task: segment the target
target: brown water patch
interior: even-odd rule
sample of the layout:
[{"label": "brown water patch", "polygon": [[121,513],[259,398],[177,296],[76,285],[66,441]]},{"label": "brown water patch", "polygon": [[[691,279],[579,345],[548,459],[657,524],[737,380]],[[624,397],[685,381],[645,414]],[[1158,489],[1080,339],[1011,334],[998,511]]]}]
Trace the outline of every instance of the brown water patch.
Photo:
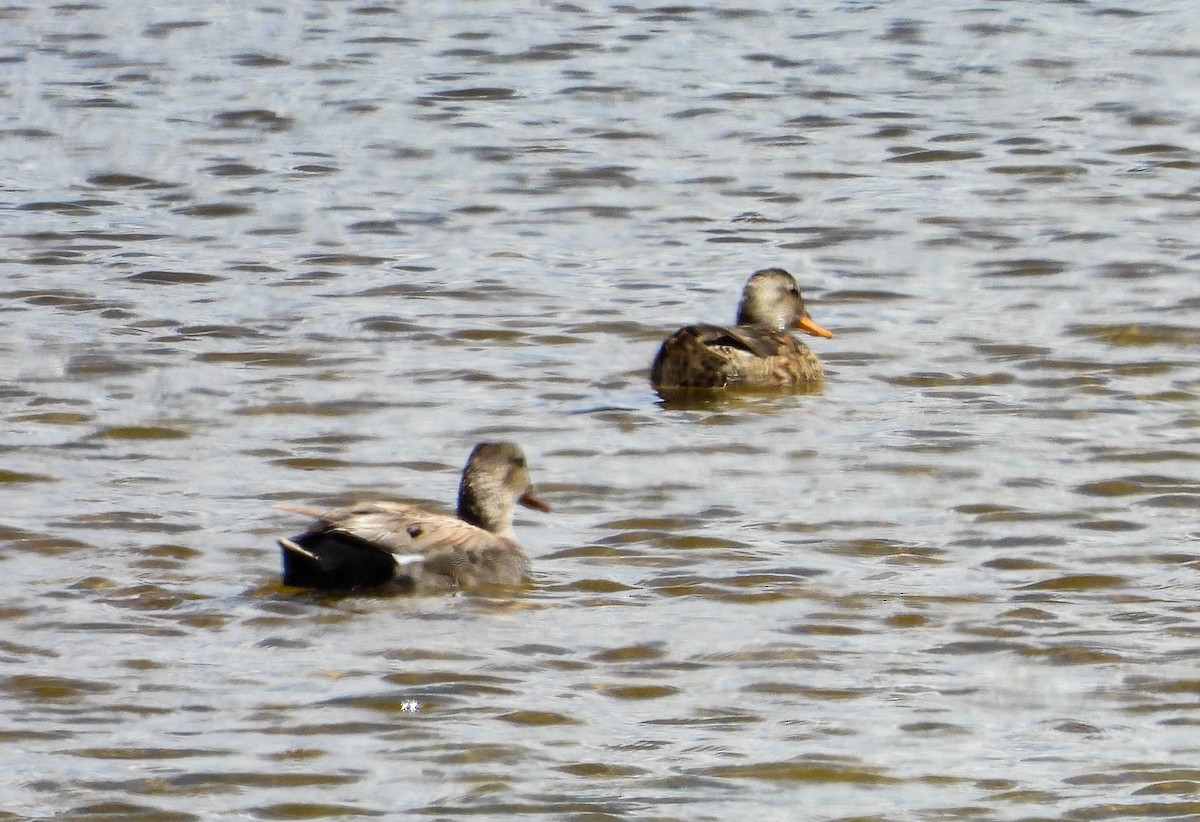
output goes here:
[{"label": "brown water patch", "polygon": [[862,629],[856,628],[851,626],[826,622],[818,622],[814,621],[809,623],[792,627],[788,632],[799,635],[820,636],[857,636],[866,632]]},{"label": "brown water patch", "polygon": [[198,354],[195,358],[200,363],[227,363],[252,365],[264,368],[292,368],[305,367],[320,364],[314,354],[300,352],[280,351],[248,351],[234,352],[214,352]]},{"label": "brown water patch", "polygon": [[200,170],[217,177],[237,177],[258,176],[268,173],[265,169],[244,163],[236,162],[220,163]]},{"label": "brown water patch", "polygon": [[73,553],[79,551],[86,551],[94,549],[91,545],[81,541],[52,534],[42,534],[8,526],[0,525],[0,540],[14,543],[21,550],[48,556],[52,555]]},{"label": "brown water patch", "polygon": [[122,801],[111,801],[94,803],[78,806],[67,810],[56,818],[73,822],[122,822],[127,819],[136,822],[191,822],[202,818],[188,813],[165,810],[144,805]]},{"label": "brown water patch", "polygon": [[660,647],[652,645],[634,645],[606,650],[593,655],[591,659],[598,662],[608,663],[627,662],[638,662],[656,660],[661,660],[667,656],[666,652]]},{"label": "brown water patch", "polygon": [[86,758],[120,760],[141,760],[162,761],[187,758],[220,756],[229,753],[229,749],[167,748],[152,748],[123,747],[119,748],[80,748],[67,751],[70,755]]},{"label": "brown water patch", "polygon": [[972,732],[965,727],[948,723],[925,721],[926,722],[911,723],[900,727],[907,733],[918,734],[930,736],[951,736],[968,735]]},{"label": "brown water patch", "polygon": [[614,594],[638,590],[635,586],[627,585],[612,580],[588,578],[583,578],[572,581],[563,586],[555,586],[554,590],[562,589],[592,594]]},{"label": "brown water patch", "polygon": [[1017,176],[1025,178],[1027,182],[1053,182],[1074,176],[1088,174],[1087,169],[1082,165],[1059,164],[1014,164],[993,166],[988,169],[991,173],[1009,176]]},{"label": "brown water patch", "polygon": [[583,778],[604,780],[614,778],[619,779],[637,777],[645,775],[649,772],[641,768],[602,762],[586,762],[560,766],[558,769],[567,774]]},{"label": "brown water patch", "polygon": [[126,277],[129,281],[166,285],[180,285],[212,283],[222,281],[223,277],[196,272],[160,270],[156,271],[146,271]]},{"label": "brown water patch", "polygon": [[474,87],[472,88],[450,89],[425,95],[419,98],[420,103],[427,104],[443,102],[480,101],[495,101],[516,99],[519,95],[514,89],[502,87]]},{"label": "brown water patch", "polygon": [[191,526],[174,524],[163,515],[140,511],[128,511],[114,510],[109,511],[63,516],[51,525],[90,530],[121,530],[152,533],[180,533],[197,530]]},{"label": "brown water patch", "polygon": [[98,439],[125,440],[166,440],[183,439],[190,436],[189,432],[174,427],[148,425],[136,426],[126,426],[104,427],[92,435]]},{"label": "brown water patch", "polygon": [[975,655],[1024,651],[1028,649],[1027,645],[1011,641],[997,640],[966,640],[946,643],[930,649],[931,653],[950,655]]},{"label": "brown water patch", "polygon": [[1124,462],[1135,463],[1144,462],[1148,463],[1177,461],[1192,462],[1200,461],[1200,454],[1182,450],[1133,450],[1121,448],[1100,449],[1091,459],[1096,462]]},{"label": "brown water patch", "polygon": [[1125,587],[1130,583],[1127,578],[1115,575],[1091,574],[1076,574],[1063,576],[1021,586],[1025,590],[1082,591],[1088,591],[1100,589]]},{"label": "brown water patch", "polygon": [[876,769],[869,769],[851,761],[799,759],[801,760],[768,761],[751,764],[722,766],[696,771],[704,775],[726,779],[751,779],[776,782],[822,783],[826,784],[847,783],[879,785],[895,784],[903,780],[887,775]]},{"label": "brown water patch", "polygon": [[251,214],[254,210],[251,206],[228,202],[215,202],[181,207],[175,210],[180,216],[196,217],[206,219],[220,219]]},{"label": "brown water patch", "polygon": [[1109,651],[1083,646],[1064,645],[1050,648],[1029,648],[1019,652],[1021,656],[1048,662],[1057,665],[1082,665],[1113,664],[1126,661],[1123,656]]},{"label": "brown water patch", "polygon": [[1188,479],[1166,475],[1133,475],[1120,478],[1089,483],[1078,486],[1073,490],[1087,496],[1104,497],[1121,497],[1151,494],[1162,492],[1178,492],[1188,497],[1200,496],[1200,483]]},{"label": "brown water patch", "polygon": [[982,567],[990,568],[1003,571],[1025,571],[1058,570],[1059,566],[1054,563],[1019,557],[1000,557],[983,563]]},{"label": "brown water patch", "polygon": [[1000,508],[984,505],[966,505],[955,508],[962,513],[975,514],[974,521],[981,523],[1025,523],[1048,522],[1069,522],[1077,519],[1079,515],[1068,512],[1051,512],[1031,511],[1005,507]]},{"label": "brown water patch", "polygon": [[475,329],[458,332],[452,335],[453,339],[472,341],[515,342],[523,339],[526,335],[522,332],[497,329]]},{"label": "brown water patch", "polygon": [[352,464],[342,460],[330,458],[306,457],[290,457],[272,460],[272,464],[288,468],[305,471],[322,470],[334,470],[344,468]]},{"label": "brown water patch", "polygon": [[355,322],[365,330],[382,334],[401,334],[408,335],[421,330],[423,326],[416,322],[395,317],[381,316],[363,318]]},{"label": "brown water patch", "polygon": [[134,374],[144,371],[147,366],[142,363],[134,362],[105,353],[95,353],[69,356],[64,365],[64,370],[67,374],[84,377],[110,375]]},{"label": "brown water patch", "polygon": [[293,118],[280,115],[268,109],[243,109],[220,112],[213,116],[214,121],[220,128],[258,130],[269,132],[280,132],[290,130],[294,124]]},{"label": "brown water patch", "polygon": [[294,820],[337,819],[345,817],[370,817],[387,816],[387,812],[374,810],[358,805],[330,803],[300,802],[286,802],[254,807],[249,809],[255,817],[267,820]]},{"label": "brown water patch", "polygon": [[942,149],[927,149],[893,148],[894,156],[888,158],[887,162],[904,163],[935,163],[956,162],[980,158],[984,156],[981,152],[971,151],[957,151]]},{"label": "brown water patch", "polygon": [[29,674],[17,674],[0,680],[4,691],[13,697],[24,701],[41,702],[76,702],[88,696],[110,692],[116,689],[115,685],[105,682],[74,678]]},{"label": "brown water patch", "polygon": [[830,542],[820,550],[824,552],[846,556],[868,558],[879,558],[883,557],[921,562],[937,562],[943,550],[929,546],[922,546],[884,539],[856,539]]},{"label": "brown water patch", "polygon": [[180,326],[176,331],[179,336],[185,338],[239,339],[255,338],[263,335],[258,330],[242,326],[211,324],[204,324],[200,325],[194,325]]},{"label": "brown water patch", "polygon": [[1140,505],[1157,508],[1174,508],[1183,509],[1200,507],[1200,493],[1189,493],[1185,494],[1168,494],[1155,496],[1141,502]]},{"label": "brown water patch", "polygon": [[50,425],[76,425],[93,421],[94,417],[85,413],[60,411],[62,412],[45,412],[17,415],[10,418],[12,422],[31,422]]},{"label": "brown water patch", "polygon": [[933,623],[926,615],[913,613],[891,615],[884,620],[884,624],[889,627],[901,629],[920,628],[931,626]]},{"label": "brown water patch", "polygon": [[144,189],[175,188],[180,184],[167,183],[138,175],[118,172],[110,172],[88,176],[87,183],[106,188],[135,188]]},{"label": "brown water patch", "polygon": [[742,690],[749,693],[757,693],[777,695],[800,696],[816,700],[822,700],[841,701],[858,699],[869,696],[869,692],[861,689],[822,689],[782,682],[761,682],[745,686]]},{"label": "brown water patch", "polygon": [[1099,520],[1091,520],[1083,522],[1074,523],[1073,527],[1080,529],[1107,532],[1122,532],[1143,530],[1146,526],[1144,524],[1120,519],[1103,519]]},{"label": "brown water patch", "polygon": [[1194,328],[1157,324],[1140,323],[1135,325],[1071,325],[1065,330],[1072,336],[1083,337],[1121,346],[1140,346],[1165,345],[1196,346],[1200,341],[1200,330]]},{"label": "brown water patch", "polygon": [[91,207],[96,202],[91,200],[82,200],[78,201],[42,201],[26,203],[16,207],[21,210],[35,212],[52,212],[65,216],[84,217],[96,215],[96,211]]},{"label": "brown water patch", "polygon": [[985,261],[977,264],[977,268],[981,269],[986,276],[1007,277],[1027,277],[1046,276],[1061,273],[1068,270],[1069,266],[1066,262],[1058,260],[1039,258],[1018,259]]},{"label": "brown water patch", "polygon": [[911,387],[937,387],[983,385],[999,385],[1006,384],[1016,381],[1012,375],[998,372],[984,375],[959,376],[943,373],[928,373],[908,375],[886,379],[889,383],[900,386]]},{"label": "brown water patch", "polygon": [[304,255],[300,259],[307,264],[325,266],[346,266],[355,267],[364,266],[369,267],[383,264],[391,261],[388,257],[343,253],[336,254],[318,254]]},{"label": "brown water patch", "polygon": [[620,700],[641,701],[658,699],[679,694],[679,689],[674,687],[661,685],[637,685],[623,686],[599,684],[594,687],[596,691],[606,696]]},{"label": "brown water patch", "polygon": [[55,478],[44,475],[0,469],[0,485],[11,484],[43,483],[54,482]]},{"label": "brown water patch", "polygon": [[514,725],[531,726],[580,725],[580,721],[556,712],[539,711],[517,711],[501,715],[499,719]]},{"label": "brown water patch", "polygon": [[[1183,679],[1163,681],[1156,681],[1146,677],[1137,677],[1128,683],[1131,688],[1139,691],[1148,690],[1161,693],[1174,694],[1200,695],[1200,679]],[[1200,772],[1197,773],[1195,778],[1200,779]]]},{"label": "brown water patch", "polygon": [[433,672],[396,673],[385,676],[384,680],[395,684],[407,686],[425,686],[443,683],[485,685],[498,687],[512,681],[504,678],[484,675],[470,675],[449,671],[437,671]]},{"label": "brown water patch", "polygon": [[203,600],[203,596],[153,584],[145,584],[115,588],[105,591],[100,600],[118,607],[131,609],[137,611],[163,611],[175,609],[187,604]]},{"label": "brown water patch", "polygon": [[[362,400],[340,400],[321,402],[279,402],[256,406],[247,406],[236,409],[233,413],[246,416],[299,415],[322,417],[338,417],[372,413],[388,406],[384,403]],[[344,439],[329,441],[345,444],[355,440]]]}]

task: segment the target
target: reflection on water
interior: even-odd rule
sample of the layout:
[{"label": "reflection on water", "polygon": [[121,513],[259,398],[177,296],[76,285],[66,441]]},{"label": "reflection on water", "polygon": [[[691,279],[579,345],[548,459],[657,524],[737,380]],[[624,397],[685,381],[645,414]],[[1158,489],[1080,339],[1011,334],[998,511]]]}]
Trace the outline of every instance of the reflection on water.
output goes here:
[{"label": "reflection on water", "polygon": [[[0,557],[6,574],[4,810],[14,818],[183,820],[234,814],[263,819],[394,816],[716,819],[858,818],[1189,818],[1200,814],[1195,788],[1198,396],[1194,122],[1196,21],[1184,3],[1138,8],[1010,2],[936,11],[913,3],[766,8],[302,3],[243,7],[165,2],[139,12],[105,3],[15,6],[0,11],[4,236]],[[292,525],[270,505],[291,498],[317,505],[382,494],[436,506],[453,497],[462,455],[477,440],[503,437],[525,446],[553,515],[517,518],[537,583],[521,596],[332,597],[281,588],[273,537]],[[748,272],[775,264],[795,271],[836,337],[818,348],[828,376],[819,392],[663,401],[646,374],[662,335],[688,321],[726,322]]]}]

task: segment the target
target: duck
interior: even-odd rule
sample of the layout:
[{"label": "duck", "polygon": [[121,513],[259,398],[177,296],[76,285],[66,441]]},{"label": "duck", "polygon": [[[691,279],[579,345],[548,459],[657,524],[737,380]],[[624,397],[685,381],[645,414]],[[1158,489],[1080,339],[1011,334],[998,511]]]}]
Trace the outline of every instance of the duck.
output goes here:
[{"label": "duck", "polygon": [[534,494],[526,457],[520,447],[510,442],[485,442],[475,445],[465,465],[459,487],[456,517],[428,511],[414,505],[392,501],[364,501],[326,511],[289,503],[277,504],[275,508],[312,517],[316,521],[300,535],[276,540],[282,552],[283,583],[288,586],[332,590],[349,590],[394,587],[411,592],[469,589],[485,585],[521,585],[530,578],[530,561],[515,538],[512,525],[515,504],[547,512],[552,508]]},{"label": "duck", "polygon": [[766,389],[795,388],[816,384],[823,380],[824,373],[817,355],[785,329],[796,328],[814,336],[832,339],[833,333],[814,322],[809,315],[795,278],[783,268],[767,268],[755,272],[746,283],[738,310],[736,325],[727,327],[707,324],[689,325],[671,334],[661,345],[651,367],[651,383],[657,389]]}]

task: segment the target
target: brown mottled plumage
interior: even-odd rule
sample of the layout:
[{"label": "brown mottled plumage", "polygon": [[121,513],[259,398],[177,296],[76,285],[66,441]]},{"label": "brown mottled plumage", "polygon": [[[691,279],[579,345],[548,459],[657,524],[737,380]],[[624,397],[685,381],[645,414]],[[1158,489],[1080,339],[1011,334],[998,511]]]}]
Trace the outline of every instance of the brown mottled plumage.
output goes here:
[{"label": "brown mottled plumage", "polygon": [[518,445],[502,443],[481,443],[472,451],[459,488],[458,517],[429,512],[409,504],[387,501],[366,501],[326,511],[283,503],[275,507],[315,517],[317,521],[305,532],[293,538],[278,540],[283,555],[283,582],[289,585],[327,589],[352,589],[392,585],[418,590],[469,588],[484,584],[520,584],[529,577],[530,563],[511,531],[515,503],[542,510],[550,507],[533,495],[526,459]]},{"label": "brown mottled plumage", "polygon": [[747,282],[739,308],[736,326],[726,327],[704,324],[690,325],[679,330],[666,339],[659,350],[651,369],[651,382],[657,389],[795,388],[823,380],[823,370],[815,354],[785,329],[798,328],[814,336],[833,337],[832,333],[813,322],[806,311],[802,297],[792,275],[781,268],[758,270]]}]

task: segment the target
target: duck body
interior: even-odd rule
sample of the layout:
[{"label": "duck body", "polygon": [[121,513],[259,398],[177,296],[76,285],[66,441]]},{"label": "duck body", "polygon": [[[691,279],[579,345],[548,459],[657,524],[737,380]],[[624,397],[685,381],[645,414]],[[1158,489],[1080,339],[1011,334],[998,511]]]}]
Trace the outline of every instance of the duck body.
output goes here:
[{"label": "duck body", "polygon": [[482,443],[473,450],[460,485],[458,517],[435,513],[410,504],[391,501],[365,501],[325,511],[286,503],[275,507],[313,517],[316,521],[304,532],[292,538],[278,540],[282,553],[284,585],[331,590],[352,590],[388,586],[413,592],[472,588],[482,585],[519,585],[530,577],[530,562],[511,532],[512,511],[516,503],[547,511],[550,507],[533,495],[524,456],[518,447],[509,443]]},{"label": "duck body", "polygon": [[807,312],[794,278],[781,268],[756,271],[745,287],[736,326],[693,324],[680,329],[668,337],[659,349],[651,368],[651,384],[658,389],[768,389],[795,388],[819,383],[825,375],[816,354],[785,329],[798,328],[814,336],[833,337],[832,333],[813,322]]},{"label": "duck body", "polygon": [[656,388],[704,389],[793,387],[819,382],[825,375],[816,354],[789,333],[775,331],[759,326],[743,325],[728,327],[704,324],[688,325],[674,333],[662,344],[652,366],[651,381]]},{"label": "duck body", "polygon": [[433,513],[408,504],[386,501],[368,501],[323,512],[299,506],[280,507],[317,518],[311,529],[287,542],[281,541],[284,585],[329,589],[359,589],[391,585],[407,590],[469,589],[483,584],[518,585],[528,578],[531,563],[515,539],[487,532],[455,517]]}]

